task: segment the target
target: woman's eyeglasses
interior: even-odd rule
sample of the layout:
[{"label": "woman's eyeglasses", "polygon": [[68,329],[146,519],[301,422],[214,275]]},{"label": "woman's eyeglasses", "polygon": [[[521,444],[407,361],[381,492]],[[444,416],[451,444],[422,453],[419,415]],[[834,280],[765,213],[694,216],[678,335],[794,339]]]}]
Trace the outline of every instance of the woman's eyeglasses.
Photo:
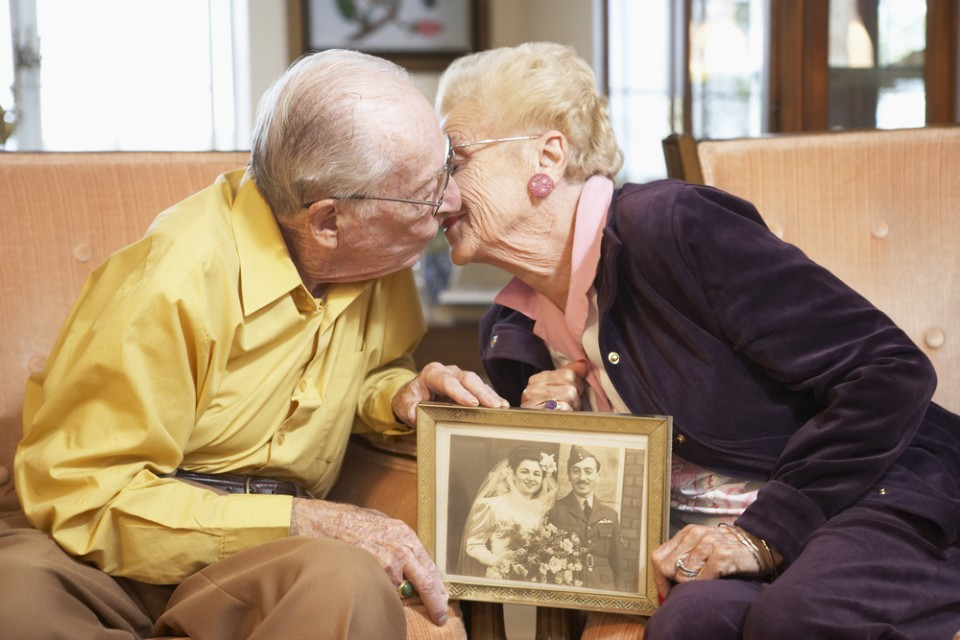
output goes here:
[{"label": "woman's eyeglasses", "polygon": [[537,135],[532,135],[508,137],[503,138],[487,139],[453,145],[453,148],[456,149],[474,146],[490,144],[509,141],[514,141],[534,139],[540,137],[541,133]]}]

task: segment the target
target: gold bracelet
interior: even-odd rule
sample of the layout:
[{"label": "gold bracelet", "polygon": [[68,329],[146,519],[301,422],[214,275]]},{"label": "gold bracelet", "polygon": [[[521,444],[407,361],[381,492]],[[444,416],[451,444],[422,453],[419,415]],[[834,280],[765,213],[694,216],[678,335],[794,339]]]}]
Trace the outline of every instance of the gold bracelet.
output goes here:
[{"label": "gold bracelet", "polygon": [[748,538],[737,526],[722,521],[718,526],[726,527],[732,532],[742,545],[750,551],[758,565],[759,573],[759,577],[765,580],[769,574],[770,566],[763,561],[759,549],[753,541]]},{"label": "gold bracelet", "polygon": [[771,548],[765,539],[757,537],[769,557],[769,562],[770,570],[772,575],[771,580],[776,579],[779,575],[779,570],[773,553]]}]

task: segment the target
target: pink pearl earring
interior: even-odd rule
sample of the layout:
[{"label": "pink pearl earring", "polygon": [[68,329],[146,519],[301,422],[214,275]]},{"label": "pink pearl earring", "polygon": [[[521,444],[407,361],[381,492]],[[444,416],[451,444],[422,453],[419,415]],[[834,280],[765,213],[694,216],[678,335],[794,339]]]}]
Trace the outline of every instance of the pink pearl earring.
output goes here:
[{"label": "pink pearl earring", "polygon": [[537,173],[532,176],[528,183],[528,189],[533,196],[540,197],[545,197],[551,193],[555,186],[553,180],[547,175],[543,173]]}]

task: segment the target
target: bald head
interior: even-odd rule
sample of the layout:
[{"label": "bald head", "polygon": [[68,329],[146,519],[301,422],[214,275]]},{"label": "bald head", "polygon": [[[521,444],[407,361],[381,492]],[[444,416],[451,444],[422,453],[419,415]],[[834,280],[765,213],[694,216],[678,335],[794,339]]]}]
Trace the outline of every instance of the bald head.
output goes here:
[{"label": "bald head", "polygon": [[258,188],[276,215],[287,215],[298,210],[306,201],[322,195],[334,197],[360,192],[368,185],[381,181],[390,171],[393,164],[391,155],[383,153],[384,132],[396,132],[395,107],[398,101],[415,109],[430,109],[430,105],[411,83],[409,74],[403,68],[377,57],[347,50],[328,50],[303,57],[295,63],[274,83],[261,100],[254,132],[251,169]]}]

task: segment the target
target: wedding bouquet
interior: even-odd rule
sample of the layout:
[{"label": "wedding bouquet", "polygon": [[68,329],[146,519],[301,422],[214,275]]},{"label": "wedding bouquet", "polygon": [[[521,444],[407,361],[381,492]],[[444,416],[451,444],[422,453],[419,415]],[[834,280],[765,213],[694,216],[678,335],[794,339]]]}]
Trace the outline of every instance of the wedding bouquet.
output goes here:
[{"label": "wedding bouquet", "polygon": [[582,586],[581,542],[578,535],[558,528],[544,518],[536,528],[526,531],[515,525],[511,527],[510,535],[511,541],[509,554],[495,567],[499,574],[507,579],[571,586]]}]

